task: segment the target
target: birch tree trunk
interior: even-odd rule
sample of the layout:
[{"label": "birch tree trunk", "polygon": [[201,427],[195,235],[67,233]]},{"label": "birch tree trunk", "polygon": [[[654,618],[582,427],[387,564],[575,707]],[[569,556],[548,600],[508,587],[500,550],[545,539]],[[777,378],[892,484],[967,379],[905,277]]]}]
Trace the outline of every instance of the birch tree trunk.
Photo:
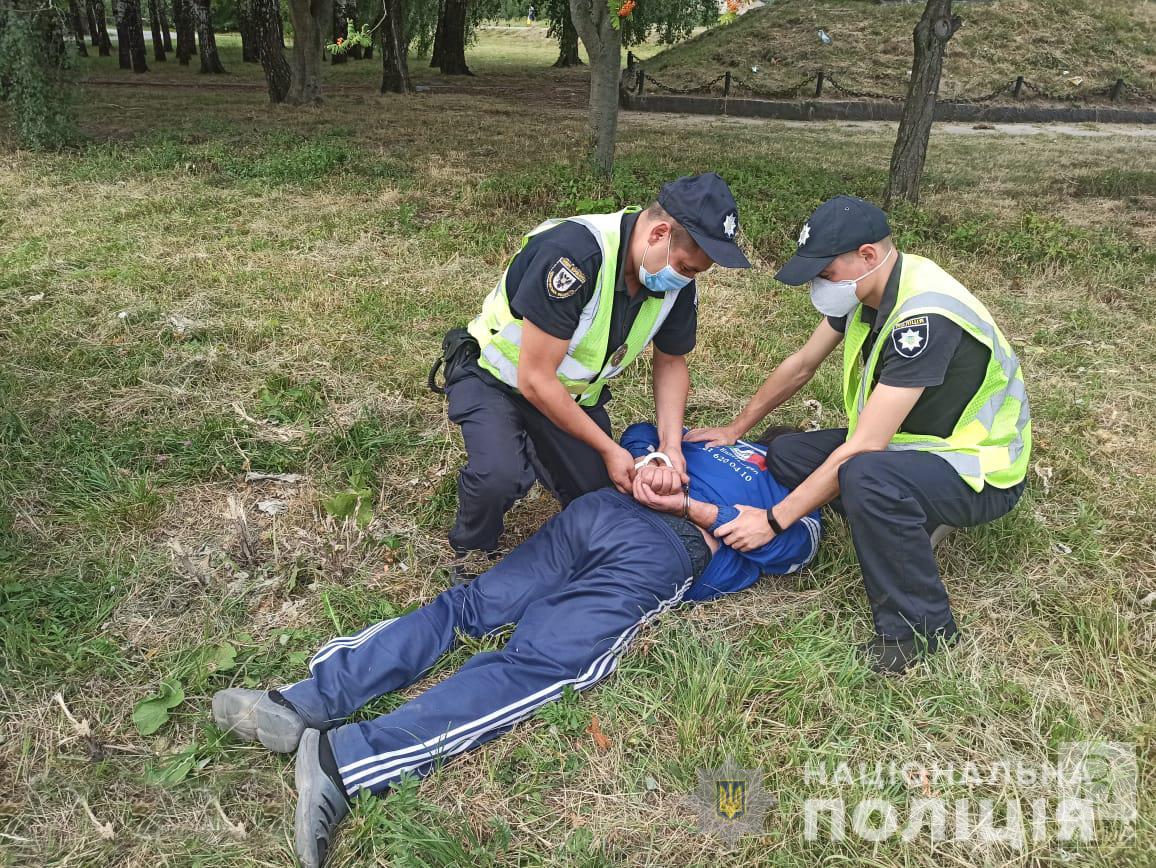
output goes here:
[{"label": "birch tree trunk", "polygon": [[891,159],[887,186],[884,193],[884,207],[888,208],[898,200],[918,204],[920,182],[923,172],[947,43],[959,26],[960,20],[952,15],[952,0],[928,0],[923,13],[913,32],[914,54],[910,84]]},{"label": "birch tree trunk", "polygon": [[621,32],[612,26],[611,13],[605,0],[570,0],[571,18],[586,49],[590,63],[589,129],[591,146],[591,165],[597,173],[608,176],[612,173],[616,138],[621,58]]}]

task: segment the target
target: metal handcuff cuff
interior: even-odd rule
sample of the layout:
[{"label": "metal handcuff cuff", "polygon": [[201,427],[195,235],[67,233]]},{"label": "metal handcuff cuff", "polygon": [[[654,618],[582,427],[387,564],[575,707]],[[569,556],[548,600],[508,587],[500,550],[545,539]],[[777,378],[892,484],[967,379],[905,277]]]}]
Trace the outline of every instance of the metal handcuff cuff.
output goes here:
[{"label": "metal handcuff cuff", "polygon": [[[660,451],[651,451],[636,462],[635,469],[639,470],[655,460],[661,461],[668,467],[673,467],[673,462],[666,454]],[[684,496],[684,502],[682,518],[689,521],[690,519],[689,510],[690,506],[689,489],[689,485],[684,483],[682,487]]]}]

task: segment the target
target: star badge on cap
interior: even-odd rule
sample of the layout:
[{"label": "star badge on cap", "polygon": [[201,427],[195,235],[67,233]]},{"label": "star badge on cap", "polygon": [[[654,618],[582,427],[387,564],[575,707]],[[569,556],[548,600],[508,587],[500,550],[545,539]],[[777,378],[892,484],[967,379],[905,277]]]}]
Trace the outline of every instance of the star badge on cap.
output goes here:
[{"label": "star badge on cap", "polygon": [[737,229],[737,221],[735,213],[732,212],[727,215],[723,222],[723,231],[727,238],[732,238],[735,236]]},{"label": "star badge on cap", "polygon": [[811,235],[811,229],[809,223],[805,223],[800,232],[797,243],[798,248],[804,246]]}]

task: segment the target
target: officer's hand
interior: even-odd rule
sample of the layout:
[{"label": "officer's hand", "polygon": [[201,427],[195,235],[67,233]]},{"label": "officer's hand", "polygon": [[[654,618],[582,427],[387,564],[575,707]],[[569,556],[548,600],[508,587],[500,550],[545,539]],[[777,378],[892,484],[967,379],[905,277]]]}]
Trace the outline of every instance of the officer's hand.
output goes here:
[{"label": "officer's hand", "polygon": [[[632,494],[636,501],[643,505],[655,510],[676,514],[681,514],[686,505],[685,496],[680,486],[675,494],[660,494],[646,481],[651,475],[645,471],[661,468],[652,468],[648,467],[639,472],[634,479]],[[665,467],[661,469],[673,476],[673,471]]]},{"label": "officer's hand", "polygon": [[706,442],[708,447],[728,446],[733,444],[739,439],[739,435],[729,426],[694,428],[684,435],[684,440],[688,442]]},{"label": "officer's hand", "polygon": [[635,458],[625,449],[616,445],[613,449],[603,455],[604,462],[612,482],[621,493],[628,495],[632,494],[632,486],[635,475]]},{"label": "officer's hand", "polygon": [[671,460],[673,468],[676,472],[682,485],[689,484],[689,476],[687,472],[686,461],[681,448],[681,443],[676,445],[666,446],[660,445],[660,450]]},{"label": "officer's hand", "polygon": [[682,492],[682,483],[681,478],[673,467],[652,464],[643,467],[638,472],[636,479],[640,479],[658,495],[669,495]]},{"label": "officer's hand", "polygon": [[715,536],[731,548],[741,552],[747,552],[767,544],[776,536],[770,527],[766,510],[743,505],[735,505],[739,512],[739,516],[715,530]]}]

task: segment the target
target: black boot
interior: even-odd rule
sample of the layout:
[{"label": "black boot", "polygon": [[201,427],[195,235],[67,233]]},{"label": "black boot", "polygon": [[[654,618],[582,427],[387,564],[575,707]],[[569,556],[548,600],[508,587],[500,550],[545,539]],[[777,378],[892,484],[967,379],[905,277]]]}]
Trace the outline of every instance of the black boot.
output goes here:
[{"label": "black boot", "polygon": [[859,646],[860,653],[865,657],[872,671],[879,673],[902,674],[911,666],[943,647],[949,646],[957,641],[959,634],[955,633],[948,635],[938,633],[928,637],[918,635],[902,640],[879,636]]}]

